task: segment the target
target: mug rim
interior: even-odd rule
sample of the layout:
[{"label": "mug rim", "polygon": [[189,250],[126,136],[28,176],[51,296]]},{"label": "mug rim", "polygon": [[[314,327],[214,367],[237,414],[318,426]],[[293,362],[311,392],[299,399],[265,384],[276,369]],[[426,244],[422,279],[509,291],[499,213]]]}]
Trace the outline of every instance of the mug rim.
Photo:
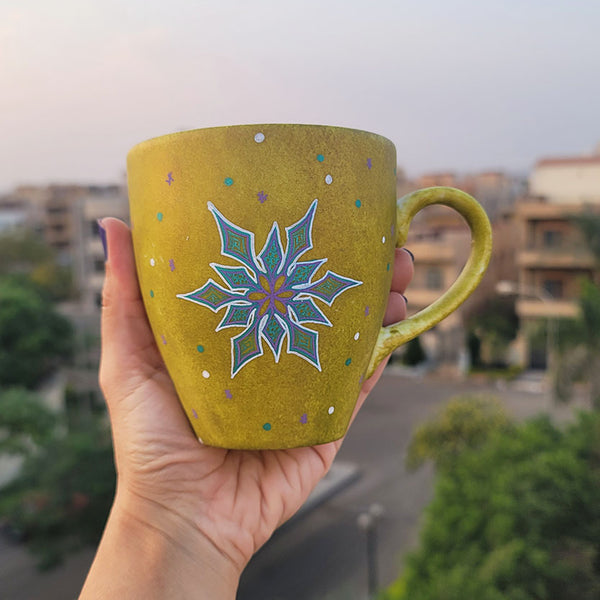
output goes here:
[{"label": "mug rim", "polygon": [[138,143],[131,147],[127,154],[127,159],[133,154],[144,150],[149,147],[164,143],[173,142],[181,138],[186,137],[191,134],[196,134],[201,131],[221,130],[251,128],[270,127],[284,128],[289,127],[311,128],[319,130],[332,129],[356,133],[380,139],[381,141],[395,149],[394,143],[388,138],[382,135],[366,130],[342,126],[304,123],[263,123],[236,124],[196,128],[179,131],[152,137]]}]

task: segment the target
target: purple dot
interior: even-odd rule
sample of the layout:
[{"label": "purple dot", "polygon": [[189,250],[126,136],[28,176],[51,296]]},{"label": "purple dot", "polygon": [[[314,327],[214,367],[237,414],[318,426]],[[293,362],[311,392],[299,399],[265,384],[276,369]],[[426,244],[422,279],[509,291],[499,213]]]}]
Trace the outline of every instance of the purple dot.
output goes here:
[{"label": "purple dot", "polygon": [[361,376],[359,380],[359,384],[363,384],[362,383],[364,379],[364,374],[362,375]]},{"label": "purple dot", "polygon": [[161,335],[162,342],[165,346],[167,343],[167,341],[165,336],[163,335]]},{"label": "purple dot", "polygon": [[301,416],[300,421],[302,424],[306,424],[308,421],[308,417],[306,413]]},{"label": "purple dot", "polygon": [[195,419],[198,419],[199,418],[197,413],[195,409],[192,409],[192,414]]},{"label": "purple dot", "polygon": [[369,170],[372,168],[372,160],[371,158],[367,158],[367,166]]},{"label": "purple dot", "polygon": [[365,309],[365,315],[368,316],[369,314],[369,310],[370,312],[369,306],[366,306]]},{"label": "purple dot", "polygon": [[225,390],[225,395],[228,399],[232,399],[232,394],[230,390],[228,389]]},{"label": "purple dot", "polygon": [[169,264],[170,270],[172,273],[175,269],[174,259],[169,259]]}]

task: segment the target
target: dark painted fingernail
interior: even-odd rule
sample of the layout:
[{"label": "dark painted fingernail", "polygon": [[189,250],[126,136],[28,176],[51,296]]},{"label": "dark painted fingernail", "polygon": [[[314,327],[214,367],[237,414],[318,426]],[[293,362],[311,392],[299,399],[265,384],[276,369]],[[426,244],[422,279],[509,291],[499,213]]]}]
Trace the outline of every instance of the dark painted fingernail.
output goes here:
[{"label": "dark painted fingernail", "polygon": [[97,219],[98,233],[103,246],[105,262],[107,260],[108,256],[107,244],[106,235],[106,230],[102,224],[102,219]]},{"label": "dark painted fingernail", "polygon": [[406,304],[408,304],[408,300],[406,296],[404,295],[402,295],[403,298]]},{"label": "dark painted fingernail", "polygon": [[407,252],[409,255],[414,264],[415,258],[413,254],[408,248],[404,247],[403,250]]}]

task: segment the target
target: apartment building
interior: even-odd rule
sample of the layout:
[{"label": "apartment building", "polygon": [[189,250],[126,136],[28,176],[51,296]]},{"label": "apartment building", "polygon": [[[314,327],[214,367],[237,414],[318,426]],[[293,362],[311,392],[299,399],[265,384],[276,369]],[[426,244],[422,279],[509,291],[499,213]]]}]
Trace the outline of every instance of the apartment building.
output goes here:
[{"label": "apartment building", "polygon": [[98,236],[97,219],[107,216],[113,216],[127,220],[128,216],[127,194],[123,186],[116,185],[94,186],[68,185],[50,185],[46,186],[20,186],[10,193],[0,198],[0,223],[4,224],[4,230],[22,227],[36,232],[51,247],[55,249],[60,263],[71,268],[78,296],[77,302],[72,304],[71,310],[81,314],[98,314],[104,269],[104,256],[101,242]]},{"label": "apartment building", "polygon": [[[508,277],[514,272],[514,227],[512,221],[512,207],[521,188],[521,180],[501,172],[491,171],[461,176],[449,172],[429,173],[412,180],[402,179],[398,185],[399,196],[417,189],[436,186],[456,187],[476,197],[484,207],[492,220],[495,242],[490,267],[476,294],[461,307],[430,331],[423,334],[420,338],[430,359],[438,363],[457,363],[465,352],[465,339],[464,318],[470,307],[481,301],[481,297],[494,295],[494,281]],[[409,231],[407,245],[416,257],[415,275],[407,292],[409,314],[413,314],[423,309],[441,296],[457,278],[469,255],[471,242],[470,232],[461,216],[445,206],[433,206],[424,210],[416,216]]]},{"label": "apartment building", "polygon": [[595,156],[543,159],[537,162],[531,174],[529,194],[517,203],[515,211],[515,242],[517,246],[515,281],[518,294],[516,309],[521,321],[519,337],[517,343],[519,360],[524,366],[543,367],[548,361],[549,345],[536,348],[532,341],[540,327],[554,328],[553,320],[577,317],[580,282],[582,278],[597,278],[600,274],[599,266],[585,244],[582,234],[572,218],[590,212],[600,214],[600,154]]}]

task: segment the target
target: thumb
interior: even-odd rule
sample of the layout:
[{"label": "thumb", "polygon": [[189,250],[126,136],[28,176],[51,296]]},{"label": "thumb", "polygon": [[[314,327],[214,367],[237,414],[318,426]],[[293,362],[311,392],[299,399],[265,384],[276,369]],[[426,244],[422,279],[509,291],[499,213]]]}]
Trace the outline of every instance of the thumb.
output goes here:
[{"label": "thumb", "polygon": [[102,301],[102,322],[101,326],[102,346],[100,373],[100,382],[107,398],[122,397],[131,393],[147,380],[155,375],[157,370],[164,371],[164,365],[157,349],[151,329],[147,319],[137,279],[131,234],[126,224],[115,218],[105,218],[98,224],[104,233],[107,254],[106,271]]}]

